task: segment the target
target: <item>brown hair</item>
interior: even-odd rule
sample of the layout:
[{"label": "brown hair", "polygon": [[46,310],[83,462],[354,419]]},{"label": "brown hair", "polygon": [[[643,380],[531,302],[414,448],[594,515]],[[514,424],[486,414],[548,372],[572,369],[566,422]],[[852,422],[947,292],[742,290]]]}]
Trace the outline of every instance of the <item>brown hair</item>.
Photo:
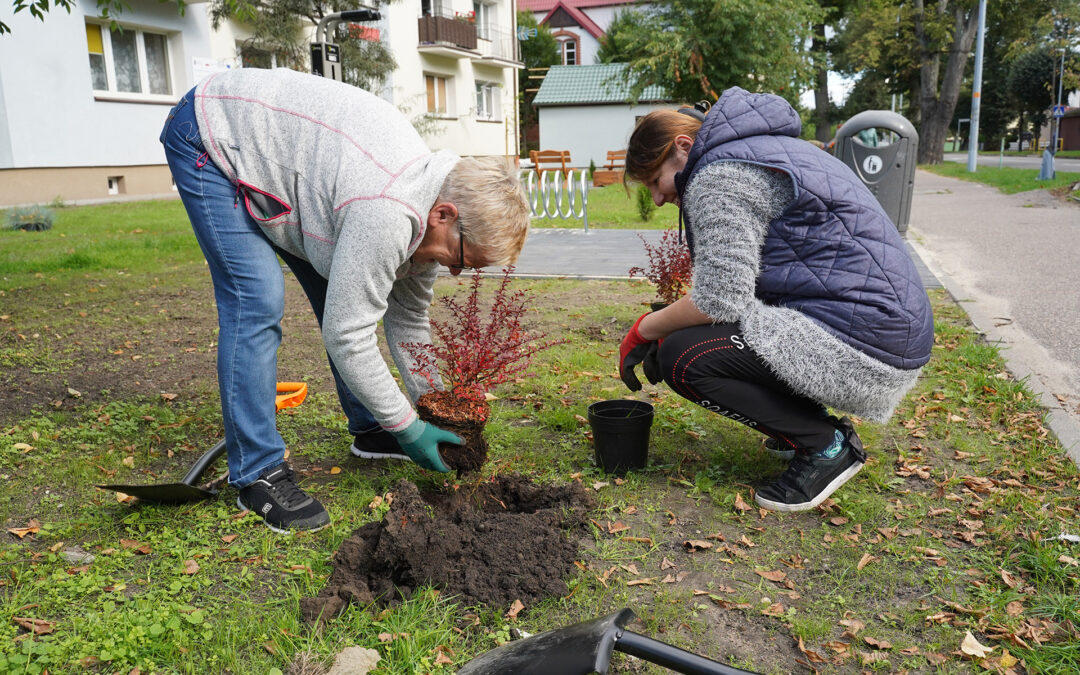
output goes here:
[{"label": "brown hair", "polygon": [[702,122],[690,115],[669,109],[653,111],[642,118],[633,131],[628,142],[626,160],[625,179],[639,182],[643,182],[651,178],[668,158],[674,146],[674,139],[681,134],[695,139]]}]

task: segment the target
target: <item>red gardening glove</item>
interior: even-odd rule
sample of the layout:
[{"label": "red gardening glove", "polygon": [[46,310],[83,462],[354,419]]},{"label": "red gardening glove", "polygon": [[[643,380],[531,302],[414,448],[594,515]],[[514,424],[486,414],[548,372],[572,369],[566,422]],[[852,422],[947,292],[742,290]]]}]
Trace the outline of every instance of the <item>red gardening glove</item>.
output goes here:
[{"label": "red gardening glove", "polygon": [[[642,338],[638,328],[643,318],[650,313],[646,313],[639,317],[625,337],[620,345],[619,368],[620,377],[628,388],[632,391],[642,390],[642,386],[634,371],[634,367],[647,359],[652,362],[656,362],[658,350],[658,342]],[[650,367],[645,368],[650,382],[654,384],[659,381],[659,377],[654,380],[652,375],[659,375],[659,368],[650,363]]]}]

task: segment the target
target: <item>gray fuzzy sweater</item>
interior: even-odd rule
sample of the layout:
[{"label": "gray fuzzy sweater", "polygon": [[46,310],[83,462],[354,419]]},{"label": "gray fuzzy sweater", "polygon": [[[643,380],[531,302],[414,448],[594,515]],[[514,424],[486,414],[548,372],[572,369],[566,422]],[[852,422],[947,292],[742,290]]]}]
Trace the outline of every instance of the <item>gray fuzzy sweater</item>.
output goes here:
[{"label": "gray fuzzy sweater", "polygon": [[430,342],[429,310],[438,265],[412,265],[409,259],[424,235],[427,216],[458,157],[449,151],[431,152],[405,118],[391,104],[367,92],[331,80],[286,70],[239,69],[211,76],[196,89],[195,108],[201,135],[210,159],[238,186],[238,197],[275,245],[309,262],[329,281],[322,327],[325,347],[348,387],[385,429],[401,430],[415,418],[413,407],[396,383],[377,346],[376,327],[381,318],[390,352],[413,401],[431,387],[408,371],[415,363],[399,345],[403,342]]},{"label": "gray fuzzy sweater", "polygon": [[691,299],[697,308],[719,323],[738,323],[749,345],[760,355],[773,372],[795,391],[822,404],[852,414],[880,421],[888,419],[905,393],[915,384],[921,369],[903,370],[887,365],[840,341],[811,319],[794,309],[763,304],[755,295],[762,247],[770,224],[794,198],[794,185],[787,174],[744,162],[713,162],[696,173],[686,190],[684,204],[694,228],[695,253]]}]

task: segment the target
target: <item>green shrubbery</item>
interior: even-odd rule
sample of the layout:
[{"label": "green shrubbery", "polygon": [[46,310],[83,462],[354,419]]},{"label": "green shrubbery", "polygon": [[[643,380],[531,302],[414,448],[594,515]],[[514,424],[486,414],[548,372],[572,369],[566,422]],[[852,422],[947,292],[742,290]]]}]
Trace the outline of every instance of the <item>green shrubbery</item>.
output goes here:
[{"label": "green shrubbery", "polygon": [[48,230],[52,228],[54,218],[53,213],[49,208],[41,205],[34,205],[25,207],[15,207],[7,212],[6,221],[6,228],[10,230],[39,231]]}]

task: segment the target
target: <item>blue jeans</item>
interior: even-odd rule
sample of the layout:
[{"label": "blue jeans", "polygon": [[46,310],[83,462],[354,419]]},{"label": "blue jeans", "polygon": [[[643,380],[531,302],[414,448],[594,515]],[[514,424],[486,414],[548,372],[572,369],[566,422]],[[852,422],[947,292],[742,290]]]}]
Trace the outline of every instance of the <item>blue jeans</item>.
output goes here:
[{"label": "blue jeans", "polygon": [[[173,178],[211,272],[218,313],[218,379],[225,431],[230,483],[238,488],[250,484],[265,470],[283,463],[285,444],[276,428],[275,407],[278,350],[281,340],[281,321],[284,311],[284,280],[278,256],[285,260],[306,293],[321,327],[328,283],[308,262],[274,247],[245,208],[239,186],[226,177],[209,158],[202,143],[194,111],[194,88],[170,112],[160,137]],[[369,412],[350,392],[331,361],[336,389],[353,435],[380,427]]]}]

